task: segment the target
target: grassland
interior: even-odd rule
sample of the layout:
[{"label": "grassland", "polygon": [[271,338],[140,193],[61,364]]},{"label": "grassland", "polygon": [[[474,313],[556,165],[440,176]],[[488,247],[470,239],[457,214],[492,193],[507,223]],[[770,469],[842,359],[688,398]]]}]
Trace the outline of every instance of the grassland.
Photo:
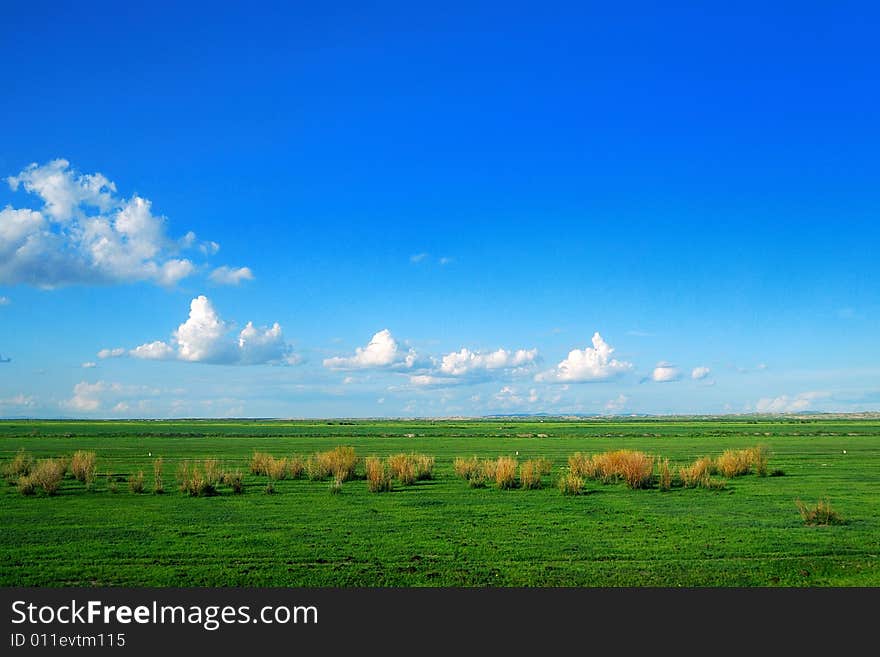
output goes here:
[{"label": "grassland", "polygon": [[[94,422],[0,421],[0,459],[7,463],[21,447],[38,458],[69,456],[78,450],[96,451],[98,477],[90,490],[74,478],[65,478],[57,495],[22,496],[15,485],[0,481],[0,586],[879,586],[880,578],[880,420],[746,418],[704,421],[644,419],[575,421],[492,419],[476,421],[209,421]],[[723,490],[691,488],[632,490],[621,484],[588,480],[581,495],[564,495],[552,484],[566,469],[568,455],[631,448],[668,458],[673,467],[760,443],[771,450],[769,469],[781,469],[785,476],[759,477],[753,474],[730,479]],[[307,455],[341,445],[352,445],[360,458],[415,452],[436,456],[436,478],[372,494],[363,478],[344,482],[340,494],[330,494],[329,481],[283,480],[275,482],[275,495],[265,494],[267,477],[250,474],[247,463],[255,450],[278,456]],[[521,460],[550,458],[553,469],[540,490],[473,488],[453,474],[454,458],[516,456]],[[181,461],[211,457],[245,473],[241,496],[224,489],[215,497],[190,497],[178,492],[174,474]],[[831,526],[806,526],[794,501],[814,502],[827,497],[846,522]],[[151,495],[154,458],[162,457],[165,495]],[[145,494],[132,493],[124,479],[142,470],[146,475]],[[110,476],[121,480],[116,493],[108,491]]]}]

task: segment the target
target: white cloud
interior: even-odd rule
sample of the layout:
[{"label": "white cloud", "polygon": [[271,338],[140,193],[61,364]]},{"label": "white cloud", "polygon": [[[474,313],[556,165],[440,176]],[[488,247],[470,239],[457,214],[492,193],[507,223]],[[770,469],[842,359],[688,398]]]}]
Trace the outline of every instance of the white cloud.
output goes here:
[{"label": "white cloud", "polygon": [[473,352],[463,347],[459,352],[452,352],[442,357],[440,370],[443,374],[451,376],[462,376],[479,370],[495,370],[519,367],[533,363],[536,359],[538,354],[537,349],[509,351],[504,349],[500,349],[490,352]]},{"label": "white cloud", "polygon": [[610,400],[605,403],[604,408],[608,413],[617,413],[623,410],[626,406],[629,400],[627,396],[621,393],[614,399]]},{"label": "white cloud", "polygon": [[82,381],[73,387],[73,396],[69,399],[61,403],[61,407],[71,410],[81,412],[93,412],[101,409],[104,396],[108,393],[120,393],[123,387],[117,383],[107,383],[103,381],[99,381],[95,383],[90,383]]},{"label": "white cloud", "polygon": [[357,347],[354,355],[350,357],[336,357],[328,358],[323,361],[324,367],[331,369],[366,369],[379,368],[411,369],[416,365],[418,358],[414,350],[404,351],[387,328],[375,333],[366,347]]},{"label": "white cloud", "polygon": [[246,267],[235,268],[231,268],[227,266],[222,266],[213,270],[210,275],[210,279],[217,284],[226,285],[238,285],[245,280],[253,280],[254,276],[250,268]]},{"label": "white cloud", "polygon": [[442,267],[443,266],[450,264],[454,262],[454,259],[451,257],[444,256],[439,258],[439,263]]},{"label": "white cloud", "polygon": [[[192,230],[176,241],[166,235],[166,218],[153,212],[151,201],[138,195],[125,198],[116,195],[116,185],[100,173],[81,174],[72,169],[68,161],[57,159],[43,165],[33,164],[6,180],[14,192],[21,189],[43,201],[40,210],[18,209],[8,206],[0,210],[0,284],[24,284],[47,288],[73,284],[150,282],[170,287],[197,270],[191,259],[179,257],[180,250],[191,248],[196,244],[196,237]],[[207,255],[216,251],[214,242],[198,247]]]},{"label": "white cloud", "polygon": [[557,365],[555,369],[538,374],[535,380],[553,382],[582,382],[606,380],[615,376],[633,369],[633,365],[629,362],[619,361],[610,356],[615,350],[603,340],[597,331],[592,338],[593,348],[588,347],[582,350],[577,349],[571,350],[566,358]]},{"label": "white cloud", "polygon": [[101,349],[97,354],[97,358],[102,359],[115,358],[123,356],[126,354],[126,350],[120,347],[118,348],[109,348]]},{"label": "white cloud", "polygon": [[829,393],[820,391],[811,391],[798,394],[792,398],[785,394],[775,398],[763,398],[758,401],[756,405],[757,412],[762,413],[798,413],[809,409],[814,401],[829,397]]},{"label": "white cloud", "polygon": [[201,295],[191,300],[189,318],[174,331],[170,342],[156,340],[136,347],[128,352],[130,356],[141,359],[158,360],[178,360],[203,363],[251,365],[260,364],[296,364],[299,360],[289,344],[285,342],[281,326],[276,322],[270,327],[260,328],[250,322],[236,335],[231,326],[220,317],[207,297]]},{"label": "white cloud", "polygon": [[691,378],[694,380],[701,380],[706,378],[711,372],[710,368],[705,366],[698,366],[693,369],[691,373]]},{"label": "white cloud", "polygon": [[410,256],[410,262],[414,264],[424,261],[430,255],[426,253],[419,253]]},{"label": "white cloud", "polygon": [[0,407],[6,407],[29,408],[35,406],[36,402],[33,396],[25,395],[21,393],[8,398],[0,399]]},{"label": "white cloud", "polygon": [[82,368],[87,369],[95,368],[98,365],[94,362],[89,361],[91,362],[83,362],[81,365]]},{"label": "white cloud", "polygon": [[664,362],[659,362],[652,372],[652,379],[656,382],[670,382],[679,380],[680,376],[680,370],[672,364]]},{"label": "white cloud", "polygon": [[416,375],[410,376],[409,381],[413,386],[424,387],[457,385],[461,381],[453,377],[440,377],[428,374],[420,374]]}]

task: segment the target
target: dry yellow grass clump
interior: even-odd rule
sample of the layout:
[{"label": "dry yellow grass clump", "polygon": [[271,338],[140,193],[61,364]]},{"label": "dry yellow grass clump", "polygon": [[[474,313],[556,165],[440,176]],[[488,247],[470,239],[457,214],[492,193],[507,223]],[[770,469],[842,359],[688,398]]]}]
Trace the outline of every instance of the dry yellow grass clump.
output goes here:
[{"label": "dry yellow grass clump", "polygon": [[370,492],[387,492],[392,490],[392,477],[386,465],[380,458],[373,456],[365,459],[364,464],[368,488]]},{"label": "dry yellow grass clump", "polygon": [[34,457],[21,447],[10,462],[4,464],[3,469],[3,475],[10,479],[17,479],[21,477],[29,475],[31,470],[35,463]]},{"label": "dry yellow grass clump", "polygon": [[584,483],[584,479],[579,475],[571,471],[561,474],[557,482],[557,486],[563,495],[580,495],[583,489]]},{"label": "dry yellow grass clump", "polygon": [[514,458],[501,456],[495,461],[494,472],[494,480],[499,489],[511,489],[516,487],[517,483],[516,476],[518,461]]},{"label": "dry yellow grass clump", "polygon": [[216,494],[216,487],[219,482],[219,473],[210,473],[213,475],[217,474],[218,479],[212,479],[208,477],[204,469],[197,464],[185,461],[180,464],[177,474],[178,482],[180,491],[194,497],[201,496],[211,496]]},{"label": "dry yellow grass clump", "polygon": [[249,464],[250,472],[255,475],[268,475],[270,462],[274,460],[273,456],[267,453],[254,451]]},{"label": "dry yellow grass clump", "polygon": [[48,495],[56,494],[60,486],[67,467],[66,460],[49,458],[37,461],[30,469],[30,474],[18,478],[19,492],[24,495],[32,494],[39,487]]},{"label": "dry yellow grass clump", "polygon": [[160,457],[154,460],[153,464],[154,486],[153,490],[154,494],[164,494],[164,485],[162,475],[163,459]]},{"label": "dry yellow grass clump", "polygon": [[355,477],[357,462],[357,456],[353,447],[345,446],[340,446],[331,450],[315,453],[313,470],[309,477],[313,474],[324,473],[319,478],[324,478],[330,474],[341,483]]},{"label": "dry yellow grass clump", "polygon": [[652,483],[654,464],[654,458],[642,452],[633,450],[616,450],[595,455],[592,459],[593,477],[598,478],[607,483],[616,480],[623,480],[631,489],[648,488]]},{"label": "dry yellow grass clump", "polygon": [[666,458],[657,460],[658,470],[657,480],[659,489],[665,491],[671,490],[672,485],[672,476],[673,478],[672,470],[670,466],[668,457]]},{"label": "dry yellow grass clump", "polygon": [[725,450],[716,460],[716,467],[719,473],[724,476],[729,478],[744,475],[749,473],[751,469],[751,456],[749,450]]},{"label": "dry yellow grass clump", "polygon": [[387,457],[387,465],[393,478],[397,479],[401,484],[406,486],[414,484],[417,477],[417,473],[415,461],[411,455],[403,454],[397,454]]},{"label": "dry yellow grass clump", "polygon": [[85,451],[78,451],[74,453],[70,463],[70,469],[75,478],[89,486],[94,482],[96,473],[96,464],[97,456],[95,452]]},{"label": "dry yellow grass clump", "polygon": [[129,476],[128,481],[129,488],[132,493],[138,494],[142,494],[144,491],[144,475],[143,471],[139,471],[137,474]]},{"label": "dry yellow grass clump", "polygon": [[241,470],[237,469],[236,470],[224,471],[220,479],[220,483],[230,486],[234,494],[241,494],[243,491],[243,474]]},{"label": "dry yellow grass clump", "polygon": [[717,472],[715,462],[709,457],[701,457],[688,466],[683,466],[679,468],[679,476],[683,485],[688,488],[701,487],[709,487],[710,475]]},{"label": "dry yellow grass clump", "polygon": [[826,497],[819,501],[815,507],[809,507],[798,499],[795,503],[803,520],[806,525],[817,525],[822,526],[843,524],[846,522],[843,518],[832,506],[829,499]]},{"label": "dry yellow grass clump", "polygon": [[520,467],[520,483],[523,489],[538,489],[542,487],[542,483],[541,476],[550,474],[552,467],[551,463],[548,459],[541,458],[524,461]]}]

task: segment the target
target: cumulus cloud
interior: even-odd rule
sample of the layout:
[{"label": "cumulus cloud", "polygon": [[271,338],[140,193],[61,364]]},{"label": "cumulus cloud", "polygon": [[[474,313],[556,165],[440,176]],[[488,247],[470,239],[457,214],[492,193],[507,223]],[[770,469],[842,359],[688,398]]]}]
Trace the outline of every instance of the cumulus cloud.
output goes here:
[{"label": "cumulus cloud", "polygon": [[[130,357],[148,360],[175,360],[216,364],[254,365],[259,364],[296,364],[299,359],[284,338],[281,326],[276,322],[270,327],[258,327],[249,321],[241,331],[235,332],[233,326],[221,318],[208,298],[202,294],[191,301],[189,317],[173,332],[171,341],[156,340],[137,346],[127,352]],[[119,349],[99,351],[99,357],[105,351],[115,355]]]},{"label": "cumulus cloud", "polygon": [[82,368],[87,369],[95,368],[98,365],[94,362],[88,361],[90,362],[83,362],[81,365]]},{"label": "cumulus cloud", "polygon": [[442,358],[439,370],[442,374],[450,376],[461,376],[480,371],[506,369],[525,366],[534,363],[538,355],[537,349],[509,351],[502,348],[491,352],[475,352],[463,347],[460,351],[447,354]]},{"label": "cumulus cloud", "polygon": [[679,380],[681,375],[679,369],[670,363],[664,362],[659,362],[652,372],[652,380],[656,382],[670,382]]},{"label": "cumulus cloud", "polygon": [[711,372],[710,368],[705,366],[698,366],[693,369],[691,373],[691,378],[694,380],[701,380],[706,378]]},{"label": "cumulus cloud", "polygon": [[604,406],[605,411],[611,413],[616,413],[622,411],[626,406],[630,398],[621,393],[614,399],[607,401]]},{"label": "cumulus cloud", "polygon": [[80,412],[93,412],[101,409],[104,396],[108,393],[120,393],[123,387],[117,383],[108,383],[103,381],[99,381],[95,383],[90,383],[82,381],[73,387],[73,396],[69,399],[61,403],[61,406],[69,410]]},{"label": "cumulus cloud", "polygon": [[[194,273],[197,266],[188,258],[180,257],[180,250],[197,247],[197,238],[191,231],[177,241],[166,235],[166,218],[153,212],[151,201],[136,194],[126,199],[118,195],[116,185],[101,174],[81,174],[71,168],[67,160],[57,159],[43,165],[31,164],[17,175],[5,179],[13,191],[21,190],[38,198],[43,204],[39,210],[8,206],[0,210],[0,284],[24,284],[47,288],[76,284],[115,283],[146,281],[169,287]],[[207,256],[212,249],[198,245]]]},{"label": "cumulus cloud", "polygon": [[351,370],[358,369],[411,369],[418,363],[418,357],[415,351],[411,349],[404,351],[388,329],[384,329],[374,334],[367,346],[356,348],[354,355],[349,357],[336,357],[328,358],[323,361],[324,367],[331,369]]},{"label": "cumulus cloud", "polygon": [[212,282],[222,285],[239,285],[242,281],[249,280],[253,280],[254,276],[250,268],[246,267],[232,268],[225,266],[220,266],[212,271],[209,277]]},{"label": "cumulus cloud", "polygon": [[410,376],[409,380],[411,385],[419,387],[431,387],[456,385],[462,382],[458,379],[453,377],[442,377],[429,374],[419,374]]},{"label": "cumulus cloud", "polygon": [[538,374],[535,380],[551,382],[582,382],[606,380],[633,369],[632,363],[611,358],[614,350],[597,331],[592,338],[593,347],[571,350],[566,358],[562,361],[552,370]]},{"label": "cumulus cloud", "polygon": [[818,391],[811,391],[798,394],[793,397],[786,395],[782,395],[775,398],[763,398],[758,401],[756,405],[757,412],[762,413],[795,413],[802,412],[809,409],[814,401],[829,397],[829,393]]},{"label": "cumulus cloud", "polygon": [[126,350],[120,347],[118,348],[106,348],[102,349],[97,353],[97,357],[100,359],[116,358],[124,356],[126,354]]},{"label": "cumulus cloud", "polygon": [[6,398],[0,398],[0,407],[29,408],[35,406],[36,402],[35,397],[20,393],[19,394]]}]

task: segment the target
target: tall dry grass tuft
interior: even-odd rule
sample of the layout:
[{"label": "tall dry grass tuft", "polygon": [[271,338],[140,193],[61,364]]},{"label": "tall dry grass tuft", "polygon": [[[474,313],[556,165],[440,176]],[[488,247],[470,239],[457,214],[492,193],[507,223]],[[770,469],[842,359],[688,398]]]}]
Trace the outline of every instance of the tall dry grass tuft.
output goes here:
[{"label": "tall dry grass tuft", "polygon": [[392,491],[392,477],[385,463],[379,457],[367,457],[364,463],[366,477],[369,491],[375,493]]},{"label": "tall dry grass tuft", "polygon": [[469,458],[458,457],[453,460],[453,468],[455,475],[463,479],[469,480],[478,472],[482,472],[482,466],[478,458],[476,456]]},{"label": "tall dry grass tuft", "polygon": [[27,475],[21,475],[18,479],[16,484],[18,490],[21,495],[28,496],[35,494],[36,488],[36,484],[31,476]]},{"label": "tall dry grass tuft", "polygon": [[595,476],[596,467],[594,462],[590,455],[579,452],[576,452],[568,457],[569,472],[576,476],[594,478]]},{"label": "tall dry grass tuft", "polygon": [[89,486],[94,482],[96,473],[96,464],[97,456],[95,452],[85,451],[80,450],[74,453],[70,463],[70,469],[76,479],[81,482]]},{"label": "tall dry grass tuft", "polygon": [[496,484],[499,489],[511,489],[517,487],[517,481],[516,477],[518,462],[515,458],[502,456],[497,459],[494,470],[494,479]]},{"label": "tall dry grass tuft", "polygon": [[654,458],[640,451],[628,450],[616,450],[595,455],[587,465],[581,465],[582,468],[586,468],[585,475],[602,481],[606,483],[619,480],[623,480],[630,488],[635,489],[650,487],[653,478]]},{"label": "tall dry grass tuft", "polygon": [[268,475],[268,464],[275,458],[271,455],[263,452],[254,451],[249,464],[250,472],[255,475]]},{"label": "tall dry grass tuft", "polygon": [[490,481],[495,479],[497,466],[497,461],[494,459],[484,459],[482,462],[482,468],[485,479]]},{"label": "tall dry grass tuft", "polygon": [[716,472],[714,461],[709,457],[701,457],[688,466],[683,466],[679,468],[679,476],[683,486],[688,488],[703,487],[707,488],[710,480],[710,475]]},{"label": "tall dry grass tuft", "polygon": [[159,458],[155,459],[153,463],[153,469],[154,481],[153,490],[154,494],[164,494],[164,486],[162,474],[163,460],[160,456]]},{"label": "tall dry grass tuft", "polygon": [[387,457],[387,465],[392,477],[398,480],[402,485],[406,486],[414,484],[417,478],[417,474],[416,463],[413,455],[401,454],[397,454]]},{"label": "tall dry grass tuft", "polygon": [[824,526],[845,524],[845,520],[832,506],[829,499],[825,497],[817,503],[816,507],[808,507],[799,498],[795,503],[803,520],[806,525],[817,526]]},{"label": "tall dry grass tuft", "polygon": [[276,480],[281,480],[286,479],[289,473],[289,465],[286,458],[279,458],[269,457],[269,459],[265,465],[265,474],[271,479]]},{"label": "tall dry grass tuft", "polygon": [[540,489],[542,485],[541,477],[543,473],[543,468],[544,464],[540,458],[523,462],[520,467],[520,484],[523,489],[529,490]]},{"label": "tall dry grass tuft", "polygon": [[205,479],[208,484],[215,487],[219,484],[223,476],[224,472],[219,461],[213,458],[208,458],[203,461],[203,466]]},{"label": "tall dry grass tuft", "polygon": [[354,448],[349,446],[339,446],[331,450],[316,453],[314,458],[318,472],[326,473],[321,478],[331,475],[342,482],[354,478],[356,473],[356,468],[358,460]]},{"label": "tall dry grass tuft", "polygon": [[298,456],[293,456],[287,459],[287,477],[291,479],[299,479],[304,475],[305,469],[305,463],[303,457],[296,455]]},{"label": "tall dry grass tuft", "polygon": [[658,470],[657,480],[659,489],[663,491],[667,491],[671,489],[673,476],[668,457],[666,458],[657,460]]},{"label": "tall dry grass tuft", "polygon": [[42,488],[45,493],[49,495],[56,494],[61,484],[65,471],[65,465],[61,460],[49,458],[37,461],[32,468],[28,478],[33,482],[34,486]]},{"label": "tall dry grass tuft", "polygon": [[769,447],[762,445],[758,445],[747,450],[749,457],[750,463],[757,475],[763,477],[768,475],[768,464],[770,453]]},{"label": "tall dry grass tuft", "polygon": [[584,478],[570,471],[561,474],[557,482],[557,486],[563,495],[580,495],[583,489],[584,483]]},{"label": "tall dry grass tuft", "polygon": [[138,494],[142,494],[144,491],[144,475],[143,471],[139,471],[136,475],[129,476],[128,481],[129,488],[132,493]]},{"label": "tall dry grass tuft", "polygon": [[435,457],[421,454],[414,454],[416,471],[416,479],[420,481],[425,480],[430,480],[434,479]]},{"label": "tall dry grass tuft", "polygon": [[304,471],[308,479],[312,481],[323,480],[328,476],[329,472],[324,470],[322,464],[317,461],[313,456],[304,461]]},{"label": "tall dry grass tuft", "polygon": [[715,464],[719,473],[725,477],[729,478],[744,475],[749,473],[751,469],[752,457],[750,450],[726,450],[717,458]]},{"label": "tall dry grass tuft", "polygon": [[3,465],[3,476],[11,480],[29,475],[35,463],[34,457],[29,453],[24,450],[24,448],[20,448],[13,459]]},{"label": "tall dry grass tuft", "polygon": [[179,466],[177,475],[180,491],[185,493],[193,497],[216,495],[216,487],[220,479],[209,479],[206,475],[204,469],[197,464],[187,461],[183,461]]},{"label": "tall dry grass tuft", "polygon": [[234,494],[239,494],[243,493],[243,472],[239,469],[232,471],[224,471],[221,477],[221,483],[230,486]]}]

